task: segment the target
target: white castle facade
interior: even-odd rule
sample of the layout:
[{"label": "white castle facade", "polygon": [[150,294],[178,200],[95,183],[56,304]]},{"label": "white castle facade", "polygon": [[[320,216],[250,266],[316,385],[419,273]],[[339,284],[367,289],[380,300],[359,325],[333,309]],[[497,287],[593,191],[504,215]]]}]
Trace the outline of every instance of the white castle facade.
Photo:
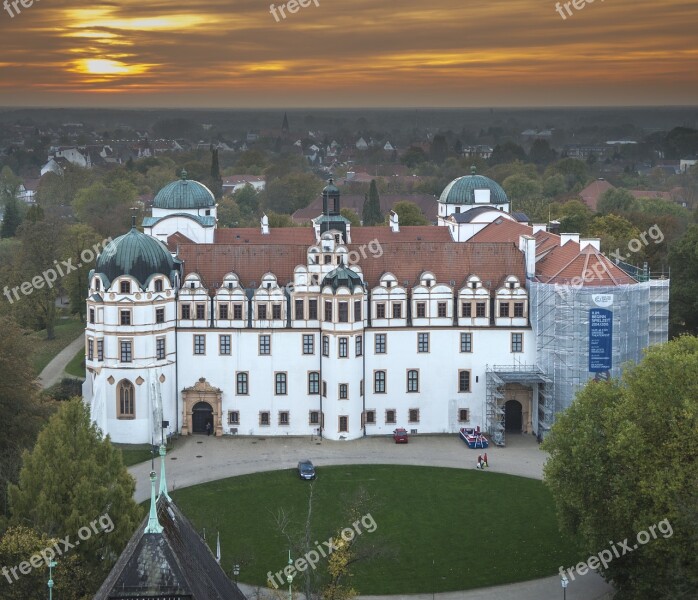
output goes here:
[{"label": "white castle facade", "polygon": [[[633,278],[599,253],[598,240],[586,240],[518,222],[508,212],[507,196],[495,182],[474,173],[451,182],[439,200],[439,226],[401,227],[395,213],[386,226],[353,228],[340,214],[340,191],[330,182],[323,192],[324,211],[308,228],[270,229],[265,216],[259,228],[217,229],[215,198],[203,184],[182,177],[159,191],[142,233],[134,227],[104,250],[91,274],[87,302],[86,355],[87,377],[82,392],[97,425],[117,443],[149,443],[160,436],[163,420],[168,433],[228,435],[318,435],[334,440],[389,434],[399,426],[413,433],[456,433],[462,427],[480,427],[502,444],[507,432],[545,436],[557,411],[565,409],[577,388],[595,374],[588,370],[587,308],[599,294],[618,298],[614,311],[613,362],[606,375],[616,375],[624,360],[638,360],[644,346],[666,340],[668,283]],[[580,321],[569,350],[558,350],[570,340],[558,329],[571,319]]]}]

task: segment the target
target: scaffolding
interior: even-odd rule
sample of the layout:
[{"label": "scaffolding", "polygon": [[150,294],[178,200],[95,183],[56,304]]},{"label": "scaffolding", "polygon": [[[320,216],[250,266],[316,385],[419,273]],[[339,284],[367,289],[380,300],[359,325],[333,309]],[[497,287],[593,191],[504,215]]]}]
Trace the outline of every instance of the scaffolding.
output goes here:
[{"label": "scaffolding", "polygon": [[516,364],[512,365],[495,365],[486,367],[486,429],[493,443],[498,446],[504,446],[506,439],[505,416],[505,388],[508,383],[515,383],[531,387],[535,401],[531,407],[533,411],[532,417],[532,425],[539,439],[543,436],[543,431],[547,431],[552,424],[554,413],[553,395],[551,390],[552,380],[536,365]]}]

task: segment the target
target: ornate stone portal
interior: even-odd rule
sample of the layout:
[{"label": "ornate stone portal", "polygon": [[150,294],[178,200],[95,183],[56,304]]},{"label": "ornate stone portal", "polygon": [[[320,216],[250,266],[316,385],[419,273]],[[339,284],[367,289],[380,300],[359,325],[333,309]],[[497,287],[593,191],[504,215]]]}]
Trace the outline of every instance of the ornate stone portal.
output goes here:
[{"label": "ornate stone portal", "polygon": [[212,408],[213,424],[213,433],[218,437],[222,436],[223,432],[222,419],[222,391],[218,388],[212,386],[202,377],[194,386],[182,389],[183,410],[182,435],[190,435],[193,431],[193,412],[194,406],[200,403],[206,403]]}]

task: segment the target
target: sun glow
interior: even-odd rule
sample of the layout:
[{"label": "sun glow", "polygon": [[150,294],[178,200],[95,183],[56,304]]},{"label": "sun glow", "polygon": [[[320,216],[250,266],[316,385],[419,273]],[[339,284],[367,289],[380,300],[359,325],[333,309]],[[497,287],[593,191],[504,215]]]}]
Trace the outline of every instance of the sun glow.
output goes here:
[{"label": "sun glow", "polygon": [[142,73],[148,70],[149,65],[128,65],[122,62],[109,59],[82,59],[76,62],[76,70],[81,73],[93,75],[133,75]]}]

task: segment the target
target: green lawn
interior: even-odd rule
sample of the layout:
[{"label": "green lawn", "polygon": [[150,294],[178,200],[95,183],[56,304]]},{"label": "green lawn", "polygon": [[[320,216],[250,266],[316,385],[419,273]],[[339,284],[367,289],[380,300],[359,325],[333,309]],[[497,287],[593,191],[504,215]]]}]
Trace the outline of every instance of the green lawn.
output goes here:
[{"label": "green lawn", "polygon": [[[559,566],[568,566],[580,561],[581,553],[559,533],[551,496],[541,481],[474,470],[401,466],[340,466],[318,468],[313,505],[313,540],[323,542],[351,523],[342,510],[348,496],[363,486],[373,498],[368,509],[377,525],[375,533],[363,533],[359,541],[375,543],[386,551],[386,556],[355,564],[353,586],[362,594],[408,594],[463,590],[555,575]],[[281,507],[291,514],[298,530],[306,515],[309,483],[298,479],[294,469],[230,478],[173,492],[173,499],[200,531],[205,528],[210,546],[215,546],[215,534],[220,529],[222,552],[222,565],[228,574],[236,561],[242,564],[241,582],[265,586],[267,571],[277,572],[287,564],[287,544],[274,523],[273,516]],[[326,568],[326,561],[322,561],[317,569]]]},{"label": "green lawn", "polygon": [[32,350],[30,358],[36,372],[37,376],[49,362],[64,348],[77,338],[84,331],[85,325],[78,318],[71,318],[57,320],[55,331],[55,339],[47,342],[45,330],[33,332],[28,336],[31,341]]},{"label": "green lawn", "polygon": [[70,375],[80,378],[85,378],[85,351],[82,347],[77,353],[71,360],[66,367],[65,371]]},{"label": "green lawn", "polygon": [[[133,444],[113,444],[121,450],[124,465],[128,467],[151,459],[151,446],[148,444],[139,444],[141,445]],[[158,468],[158,474],[159,472],[159,466]]]}]

